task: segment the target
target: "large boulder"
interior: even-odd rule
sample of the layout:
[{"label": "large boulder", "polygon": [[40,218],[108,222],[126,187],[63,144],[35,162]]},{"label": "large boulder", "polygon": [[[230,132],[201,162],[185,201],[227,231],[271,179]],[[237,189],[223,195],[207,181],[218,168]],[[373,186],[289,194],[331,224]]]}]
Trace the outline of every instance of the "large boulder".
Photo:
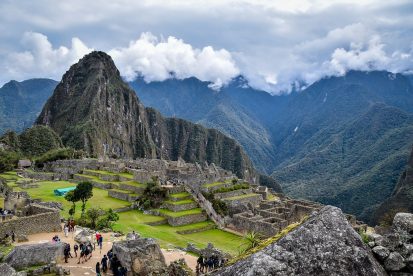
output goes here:
[{"label": "large boulder", "polygon": [[17,275],[17,274],[14,268],[9,265],[6,263],[0,263],[0,275],[10,276],[14,276]]},{"label": "large boulder", "polygon": [[83,243],[92,242],[92,238],[95,233],[94,231],[87,228],[80,228],[79,226],[79,230],[76,233],[74,239],[77,243]]},{"label": "large boulder", "polygon": [[19,269],[37,265],[47,264],[61,260],[63,256],[64,247],[64,243],[46,243],[23,245],[17,246],[5,257],[4,261],[14,268]]},{"label": "large boulder", "polygon": [[388,275],[373,256],[370,250],[363,242],[360,237],[351,226],[339,208],[330,206],[326,206],[318,212],[311,215],[303,224],[274,243],[236,263],[217,272],[212,275],[253,275],[257,276],[262,275],[326,275]]},{"label": "large boulder", "polygon": [[113,253],[116,254],[122,266],[126,267],[130,271],[135,275],[167,275],[167,268],[164,257],[161,251],[160,247],[154,239],[148,238],[139,238],[132,240],[126,240],[113,243]]},{"label": "large boulder", "polygon": [[411,213],[397,213],[394,218],[393,220],[392,227],[395,232],[406,235],[413,235],[413,214]]}]

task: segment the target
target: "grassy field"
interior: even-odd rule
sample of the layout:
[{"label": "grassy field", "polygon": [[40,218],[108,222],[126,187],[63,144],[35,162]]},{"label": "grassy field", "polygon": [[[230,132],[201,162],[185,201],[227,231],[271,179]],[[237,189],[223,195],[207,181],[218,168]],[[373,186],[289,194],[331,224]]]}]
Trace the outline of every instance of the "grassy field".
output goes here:
[{"label": "grassy field", "polygon": [[200,228],[207,225],[212,222],[203,222],[177,227],[173,227],[166,224],[164,225],[153,226],[147,225],[145,223],[163,220],[162,217],[147,215],[139,211],[135,210],[131,211],[120,213],[120,221],[114,225],[114,229],[124,232],[130,232],[134,230],[142,236],[145,237],[149,237],[157,239],[163,248],[186,247],[188,242],[190,242],[201,248],[205,247],[210,242],[212,243],[218,248],[235,256],[239,251],[239,247],[243,242],[243,238],[233,234],[217,229],[209,230],[198,233],[182,235],[175,232],[177,231],[196,228]]},{"label": "grassy field", "polygon": [[[77,185],[66,181],[46,181],[37,183],[40,187],[34,188],[24,189],[32,198],[40,198],[44,201],[51,201],[62,202],[64,209],[61,214],[66,217],[68,216],[68,211],[71,205],[71,203],[65,200],[63,196],[56,196],[53,191],[56,189],[69,187]],[[87,208],[91,208],[90,207],[106,209],[111,208],[113,209],[125,207],[131,205],[128,202],[113,198],[109,197],[107,191],[102,189],[97,188],[93,188],[93,196],[87,203]],[[80,216],[81,204],[79,201],[76,205],[76,211],[78,216]],[[17,188],[14,188],[14,190],[18,191],[23,189]]]},{"label": "grassy field", "polygon": [[173,217],[179,217],[188,215],[199,214],[203,212],[204,211],[200,208],[194,208],[196,209],[192,209],[183,211],[175,212],[165,209],[159,209],[159,212],[165,215]]}]

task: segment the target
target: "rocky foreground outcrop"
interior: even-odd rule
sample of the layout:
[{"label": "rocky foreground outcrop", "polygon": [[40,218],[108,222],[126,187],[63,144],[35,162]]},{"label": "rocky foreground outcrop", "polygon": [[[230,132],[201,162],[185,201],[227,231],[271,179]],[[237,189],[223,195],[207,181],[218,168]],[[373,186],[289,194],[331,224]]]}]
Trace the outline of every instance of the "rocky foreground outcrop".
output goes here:
[{"label": "rocky foreground outcrop", "polygon": [[387,275],[383,268],[374,257],[368,246],[364,244],[360,237],[353,229],[340,209],[332,206],[326,206],[318,212],[313,214],[300,226],[276,242],[266,247],[262,250],[240,261],[213,274],[217,276],[242,275],[266,276],[271,275],[345,275]]},{"label": "rocky foreground outcrop", "polygon": [[29,267],[37,265],[48,264],[59,261],[63,258],[64,243],[58,243],[47,243],[24,245],[16,246],[5,258],[3,261],[15,269],[20,269]]},{"label": "rocky foreground outcrop", "polygon": [[406,273],[404,275],[413,275],[413,214],[409,213],[397,213],[394,218],[391,229],[389,229],[384,235],[374,234],[370,234],[369,237],[371,241],[369,243],[375,256],[389,273]]}]

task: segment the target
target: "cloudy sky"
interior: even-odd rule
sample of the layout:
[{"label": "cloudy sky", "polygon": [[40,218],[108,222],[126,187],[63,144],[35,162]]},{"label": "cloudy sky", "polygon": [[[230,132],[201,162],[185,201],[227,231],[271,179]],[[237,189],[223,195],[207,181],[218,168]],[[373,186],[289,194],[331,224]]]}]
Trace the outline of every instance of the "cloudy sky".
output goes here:
[{"label": "cloudy sky", "polygon": [[296,81],[311,83],[325,76],[344,74],[348,69],[367,70],[388,70],[394,72],[407,72],[413,70],[413,1],[405,0],[384,1],[380,0],[288,0],[243,0],[239,1],[213,0],[173,1],[151,0],[130,1],[126,0],[110,1],[97,0],[91,1],[76,0],[66,1],[40,0],[1,0],[0,5],[0,85],[12,79],[21,80],[37,77],[46,77],[58,80],[71,64],[92,50],[102,50],[110,53],[124,78],[131,80],[141,73],[147,81],[162,80],[171,76],[172,71],[177,78],[194,76],[202,80],[213,82],[217,86],[224,85],[235,76],[242,74],[247,78],[252,86],[274,93],[287,90]]}]

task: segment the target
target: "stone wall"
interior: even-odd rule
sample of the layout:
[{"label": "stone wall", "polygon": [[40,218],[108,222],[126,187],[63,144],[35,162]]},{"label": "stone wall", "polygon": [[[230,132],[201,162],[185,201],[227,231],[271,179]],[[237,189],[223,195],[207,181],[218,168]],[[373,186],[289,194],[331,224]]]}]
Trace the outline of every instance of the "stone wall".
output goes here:
[{"label": "stone wall", "polygon": [[134,185],[126,184],[119,184],[117,185],[119,189],[124,190],[130,191],[138,194],[142,194],[145,189],[144,187],[139,187]]},{"label": "stone wall", "polygon": [[195,223],[205,221],[207,218],[206,214],[202,213],[200,214],[196,214],[188,215],[177,217],[167,217],[168,223],[169,224],[172,226],[178,226]]},{"label": "stone wall", "polygon": [[26,212],[30,216],[18,217],[14,217],[13,219],[0,223],[0,237],[2,237],[6,234],[8,234],[12,231],[14,231],[16,235],[26,235],[46,232],[50,232],[61,231],[60,216],[59,212],[57,210],[35,205],[34,204],[27,207]]},{"label": "stone wall", "polygon": [[248,197],[244,197],[237,199],[232,200],[226,199],[222,199],[230,206],[237,206],[245,204],[251,204],[254,206],[259,204],[262,200],[262,196],[258,194],[255,194],[255,195]]},{"label": "stone wall", "polygon": [[193,209],[198,207],[198,204],[195,202],[190,202],[192,203],[182,204],[178,204],[164,203],[164,207],[174,212],[176,212]]},{"label": "stone wall", "polygon": [[248,194],[252,193],[252,189],[238,189],[240,190],[236,190],[222,193],[215,193],[214,196],[215,199],[222,199],[230,197],[239,196],[239,195]]}]

